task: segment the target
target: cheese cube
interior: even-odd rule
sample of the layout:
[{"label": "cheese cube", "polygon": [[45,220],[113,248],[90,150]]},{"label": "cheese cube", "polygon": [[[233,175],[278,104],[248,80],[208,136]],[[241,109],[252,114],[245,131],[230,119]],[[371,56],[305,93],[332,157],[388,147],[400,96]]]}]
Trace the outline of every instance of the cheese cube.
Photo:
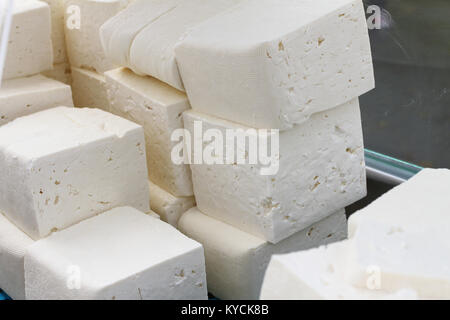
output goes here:
[{"label": "cheese cube", "polygon": [[83,109],[59,107],[20,118],[0,127],[0,176],[2,180],[0,187],[0,210],[15,224],[35,240],[49,235],[52,231],[66,227],[114,207],[128,205],[145,212],[149,211],[149,192],[145,154],[144,134],[141,127],[133,123],[97,109]]},{"label": "cheese cube", "polygon": [[[66,0],[65,3],[66,12],[65,16],[66,22],[65,29],[65,33],[69,59],[72,66],[89,69],[101,73],[114,68],[112,62],[107,59],[104,54],[100,39],[99,30],[102,24],[122,10],[128,5],[129,0]],[[80,19],[79,26],[75,23],[71,23],[72,19],[76,19]],[[73,10],[74,7],[78,9]]]},{"label": "cheese cube", "polygon": [[297,233],[275,245],[271,244],[219,221],[202,214],[197,208],[193,208],[180,217],[179,226],[180,230],[189,237],[199,242],[204,246],[205,251],[208,291],[220,299],[258,299],[265,271],[272,255],[308,249],[329,243],[346,239],[347,227],[345,210],[340,211],[308,228]]},{"label": "cheese cube", "polygon": [[155,212],[160,215],[161,219],[166,222],[177,228],[179,219],[183,213],[184,213],[189,209],[195,206],[195,197],[176,197],[169,193],[150,181],[149,180],[150,194],[150,199],[151,209]]},{"label": "cheese cube", "polygon": [[312,114],[333,108],[361,95],[374,87],[374,79],[369,38],[362,0],[247,0],[191,29],[175,48],[176,57],[185,88],[194,110],[243,124],[251,127],[288,129],[309,119]]},{"label": "cheese cube", "polygon": [[52,79],[62,82],[66,84],[71,85],[72,81],[71,74],[71,69],[69,63],[65,62],[57,64],[53,64],[53,69],[42,72],[43,75]]},{"label": "cheese cube", "polygon": [[66,45],[65,41],[64,28],[65,21],[64,20],[64,0],[40,0],[46,2],[49,6],[51,10],[51,25],[52,29],[51,36],[53,47],[53,55],[55,64],[61,64],[68,61],[67,60]]},{"label": "cheese cube", "polygon": [[173,162],[171,154],[173,147],[178,143],[170,140],[172,133],[177,129],[183,128],[182,113],[191,107],[185,94],[153,78],[139,76],[127,69],[120,68],[105,73],[111,112],[142,125],[145,132],[148,167],[150,180],[165,190],[177,197],[187,197],[193,195],[191,173],[188,165],[180,165]]},{"label": "cheese cube", "polygon": [[99,299],[104,300],[139,299],[143,300],[168,299],[207,299],[204,255],[202,245],[186,237],[171,226],[157,219],[151,218],[136,210],[128,207],[120,207],[82,222],[67,229],[53,234],[49,237],[38,241],[30,247],[25,258],[26,298],[32,300],[63,299]]},{"label": "cheese cube", "polygon": [[72,88],[75,107],[81,107],[98,108],[110,112],[110,107],[107,93],[105,75],[93,71],[72,67]]},{"label": "cheese cube", "polygon": [[35,242],[19,229],[0,213],[0,286],[12,299],[19,300],[25,300],[24,261],[26,250]]},{"label": "cheese cube", "polygon": [[22,77],[39,73],[52,68],[53,60],[53,53],[51,37],[51,30],[50,9],[47,4],[39,1],[31,0],[25,1],[14,1],[14,5],[12,21],[4,72],[3,79],[8,79]]},{"label": "cheese cube", "polygon": [[352,286],[345,281],[344,275],[346,271],[346,258],[348,251],[348,241],[344,241],[315,249],[283,255],[277,255],[273,256],[267,269],[261,291],[261,300],[316,300],[320,299],[335,300],[371,300],[375,299],[392,300],[417,299],[417,293],[413,290],[407,289],[403,289],[391,294],[379,290],[359,289]]},{"label": "cheese cube", "polygon": [[41,75],[37,75],[30,77],[13,79],[5,81],[0,89],[0,126],[5,124],[19,117],[47,109],[63,105],[73,107],[71,88],[67,85],[52,79],[47,78]]},{"label": "cheese cube", "polygon": [[[273,171],[270,175],[262,175],[262,169],[266,169],[260,156],[257,155],[258,164],[251,164],[249,160],[255,152],[250,153],[252,148],[246,143],[246,164],[233,163],[220,165],[214,164],[196,164],[191,160],[191,166],[194,190],[198,208],[206,214],[230,224],[240,229],[270,242],[276,243],[328,216],[365,196],[366,186],[363,141],[358,99],[354,100],[334,109],[313,115],[311,120],[288,131],[279,133],[279,157],[278,172]],[[257,135],[255,130],[238,124],[191,111],[186,111],[184,115],[185,128],[190,132],[191,140],[202,140],[202,133],[207,134],[210,129],[221,131],[224,142],[229,130],[246,132],[249,141]],[[196,122],[201,125],[199,134],[195,134]],[[277,158],[272,158],[272,167],[275,167]],[[257,153],[264,152],[261,146]],[[270,137],[273,144],[275,135]],[[194,153],[198,153],[198,148],[194,148]]]},{"label": "cheese cube", "polygon": [[[129,62],[131,69],[139,73],[152,76],[180,90],[185,90],[180,76],[175,58],[174,47],[189,29],[217,14],[243,1],[241,0],[191,0],[184,2],[180,2],[176,7],[149,24],[138,33],[131,44]],[[150,1],[147,8],[150,12],[153,8],[153,6]]]},{"label": "cheese cube", "polygon": [[413,178],[384,195],[368,206],[352,216],[350,229],[352,236],[351,256],[349,266],[349,281],[356,286],[364,287],[376,271],[379,278],[377,284],[379,289],[391,292],[398,290],[406,286],[417,291],[420,299],[450,299],[450,243],[448,236],[450,232],[450,169],[425,169]]}]

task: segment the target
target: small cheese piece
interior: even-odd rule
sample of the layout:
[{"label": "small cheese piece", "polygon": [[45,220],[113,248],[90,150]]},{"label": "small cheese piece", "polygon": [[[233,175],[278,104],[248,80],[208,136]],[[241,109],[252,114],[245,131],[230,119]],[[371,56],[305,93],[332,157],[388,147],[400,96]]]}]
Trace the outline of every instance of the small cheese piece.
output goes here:
[{"label": "small cheese piece", "polygon": [[180,217],[179,226],[180,230],[189,237],[199,242],[204,246],[205,252],[208,289],[215,297],[222,299],[258,299],[265,271],[272,255],[304,250],[345,239],[347,231],[347,223],[344,209],[308,228],[297,233],[275,245],[271,244],[219,221],[202,214],[197,208],[193,208]]},{"label": "small cheese piece", "polygon": [[[65,0],[66,13],[65,17],[66,21],[65,32],[68,54],[71,65],[75,67],[89,69],[101,73],[114,68],[113,63],[106,58],[102,47],[99,32],[101,26],[109,19],[125,8],[128,4],[130,0]],[[72,26],[71,19],[80,18],[80,24]],[[77,8],[74,13],[70,8]],[[128,21],[132,24],[134,22]]]},{"label": "small cheese piece", "polygon": [[126,300],[133,299],[140,300],[179,299],[207,299],[204,253],[202,245],[186,237],[170,225],[128,207],[121,207],[84,221],[67,229],[53,234],[49,237],[38,241],[30,247],[25,258],[26,298],[32,300],[63,299]]},{"label": "small cheese piece", "polygon": [[51,28],[50,7],[45,3],[40,1],[30,0],[24,1],[14,1],[14,5],[12,21],[4,72],[3,79],[8,79],[22,77],[39,73],[43,71],[51,69],[53,64],[53,52],[51,36]]},{"label": "small cheese piece", "polygon": [[63,63],[55,64],[53,65],[53,69],[42,72],[43,75],[50,78],[64,83],[68,85],[71,85],[72,81],[71,74],[71,68],[69,64],[70,63],[64,62]]},{"label": "small cheese piece", "polygon": [[177,141],[171,141],[171,135],[175,130],[183,128],[182,113],[191,107],[185,94],[153,78],[139,76],[127,69],[121,68],[105,73],[111,112],[142,125],[145,132],[148,167],[150,180],[165,190],[178,197],[193,196],[191,173],[188,165],[177,164],[172,161],[172,149],[177,145]]},{"label": "small cheese piece", "polygon": [[251,127],[288,129],[309,119],[312,114],[332,108],[356,98],[374,87],[374,79],[370,45],[364,9],[361,0],[247,0],[193,28],[175,48],[176,57],[185,88],[194,110],[243,124]]},{"label": "small cheese piece", "polygon": [[54,64],[61,64],[68,61],[67,60],[66,45],[65,41],[64,28],[64,0],[40,0],[49,4],[51,11],[51,24],[52,30],[51,35],[53,47]]},{"label": "small cheese piece", "polygon": [[353,241],[349,269],[349,281],[359,287],[364,286],[371,277],[373,272],[377,272],[379,277],[378,285],[380,289],[392,292],[406,286],[416,290],[422,299],[450,299],[450,242],[448,237],[450,230],[450,169],[425,169],[410,180],[390,191],[365,208],[354,214],[350,219],[351,223],[349,227]]},{"label": "small cheese piece", "polygon": [[166,222],[177,228],[179,219],[183,213],[184,213],[189,209],[195,206],[195,197],[176,197],[169,193],[150,181],[149,180],[150,194],[150,199],[151,209],[155,212],[160,215],[161,219]]},{"label": "small cheese piece", "polygon": [[110,107],[107,93],[105,76],[94,71],[93,71],[72,67],[72,87],[74,103],[76,107],[81,107],[98,108],[110,112]]},{"label": "small cheese piece", "polygon": [[[241,0],[191,0],[189,1],[181,2],[172,10],[163,15],[148,25],[139,32],[132,43],[130,51],[130,59],[129,64],[131,69],[141,74],[149,75],[169,84],[177,89],[184,91],[184,87],[180,77],[175,57],[174,47],[189,29],[213,16],[243,1]],[[151,12],[152,7],[150,2],[147,9]]]},{"label": "small cheese piece", "polygon": [[345,277],[348,248],[348,241],[335,243],[328,246],[284,255],[277,255],[273,256],[267,269],[261,291],[261,300],[316,300],[320,299],[335,300],[371,300],[375,299],[390,300],[394,300],[417,299],[417,294],[414,290],[408,289],[402,289],[392,294],[378,290],[362,289],[355,288],[345,281]]},{"label": "small cheese piece", "polygon": [[128,205],[145,212],[149,211],[149,192],[145,154],[145,142],[142,128],[134,123],[97,109],[85,109],[58,107],[16,119],[0,128],[0,176],[2,180],[0,187],[0,211],[32,238],[36,240],[46,236],[52,231],[65,228],[84,219],[118,206]]},{"label": "small cheese piece", "polygon": [[[358,99],[356,99],[337,108],[313,115],[311,120],[288,131],[281,132],[279,136],[279,159],[272,157],[271,169],[263,175],[263,170],[267,169],[260,154],[269,154],[261,146],[253,148],[246,142],[246,164],[224,162],[228,159],[220,159],[225,165],[209,164],[191,164],[194,191],[198,208],[206,214],[230,224],[240,229],[270,242],[276,243],[366,196],[366,183],[361,122]],[[227,135],[241,131],[245,133],[249,140],[256,140],[256,130],[227,121],[191,111],[186,111],[184,115],[185,128],[189,131],[192,141],[202,141],[202,134],[206,135],[211,129],[218,130],[224,141],[228,140]],[[195,142],[192,154],[195,162],[195,155],[206,155],[208,144],[204,140],[205,148],[199,152]],[[275,145],[277,135],[273,134],[267,144]],[[256,156],[258,163],[253,165],[248,160]],[[231,145],[224,148],[231,149]]]},{"label": "small cheese piece", "polygon": [[30,77],[13,79],[5,81],[0,89],[0,126],[5,124],[19,117],[23,116],[47,109],[63,105],[69,107],[73,107],[72,94],[70,86],[55,80],[47,78],[41,75],[37,75]]},{"label": "small cheese piece", "polygon": [[26,250],[35,242],[30,238],[0,213],[0,286],[12,299],[19,300],[25,300],[24,261]]}]

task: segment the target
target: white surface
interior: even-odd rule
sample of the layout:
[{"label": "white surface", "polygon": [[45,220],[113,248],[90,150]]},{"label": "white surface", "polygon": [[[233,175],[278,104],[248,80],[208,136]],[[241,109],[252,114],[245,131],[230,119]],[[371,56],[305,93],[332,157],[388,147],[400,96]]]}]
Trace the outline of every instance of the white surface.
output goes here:
[{"label": "white surface", "polygon": [[37,75],[30,77],[13,79],[4,81],[0,91],[0,126],[1,126],[19,117],[27,115],[47,109],[59,106],[64,106],[73,107],[72,94],[70,86],[55,80],[47,78],[41,75]]},{"label": "white surface", "polygon": [[0,128],[0,176],[3,182],[0,186],[0,210],[12,221],[32,238],[37,239],[47,236],[52,230],[65,228],[84,219],[118,206],[129,205],[145,212],[149,211],[149,194],[143,129],[138,125],[97,109],[84,109],[60,107],[39,112],[13,121]]},{"label": "white surface", "polygon": [[64,27],[65,23],[64,16],[64,0],[40,0],[49,4],[51,11],[51,23],[52,31],[51,35],[52,39],[53,49],[54,64],[59,64],[67,62],[66,41],[65,43]]},{"label": "white surface", "polygon": [[8,0],[1,2],[0,7],[1,11],[0,12],[0,67],[0,88],[2,83],[4,68],[5,63],[11,26],[13,10],[13,0]]},{"label": "white surface", "polygon": [[304,230],[297,233],[275,245],[271,244],[203,214],[195,207],[184,214],[179,221],[179,229],[189,237],[203,244],[205,250],[208,290],[216,297],[222,299],[258,299],[265,271],[272,255],[308,249],[329,243],[346,239],[347,225],[344,209]]},{"label": "white surface", "polygon": [[52,79],[62,82],[66,84],[71,85],[72,81],[70,64],[67,62],[62,62],[64,63],[55,64],[53,65],[53,69],[42,72],[41,74]]},{"label": "white surface", "polygon": [[356,98],[374,87],[374,80],[371,53],[365,14],[361,0],[248,0],[230,10],[224,12],[191,29],[175,49],[177,62],[185,88],[194,110],[253,127],[289,129],[296,124],[305,122],[312,114],[332,108]]},{"label": "white surface", "polygon": [[[48,238],[38,241],[30,247],[25,258],[26,299],[104,299],[108,300],[133,299],[207,299],[204,257],[202,245],[186,237],[170,225],[146,215],[132,208],[122,207],[110,211],[82,222],[67,229],[53,234]],[[79,289],[69,286],[75,275],[79,275]]]},{"label": "white surface", "polygon": [[[280,133],[280,161],[278,173],[274,176],[265,176],[260,174],[260,165],[191,165],[194,190],[198,208],[206,214],[268,241],[276,243],[362,198],[366,195],[366,181],[365,177],[362,130],[358,100],[356,99],[335,109],[316,114],[309,121],[290,130]],[[202,121],[204,130],[215,128],[223,132],[227,129],[249,129],[235,123],[189,111],[184,113],[184,123],[193,138],[193,121]]]},{"label": "white surface", "polygon": [[148,167],[150,180],[175,196],[180,197],[193,195],[191,173],[188,165],[176,165],[172,160],[171,156],[172,148],[178,143],[171,141],[172,132],[176,129],[183,128],[182,112],[191,108],[185,94],[154,78],[138,76],[129,70],[121,68],[105,73],[111,112],[142,125],[145,132]]},{"label": "white surface", "polygon": [[110,112],[110,107],[107,92],[105,75],[93,71],[72,67],[72,88],[75,107],[85,107],[102,109],[102,110]]}]

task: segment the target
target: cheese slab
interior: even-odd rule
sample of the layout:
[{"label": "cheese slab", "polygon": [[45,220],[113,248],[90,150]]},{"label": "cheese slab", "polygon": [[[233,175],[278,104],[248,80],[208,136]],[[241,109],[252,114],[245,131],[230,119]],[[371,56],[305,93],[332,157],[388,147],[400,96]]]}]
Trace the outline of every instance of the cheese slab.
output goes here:
[{"label": "cheese slab", "polygon": [[14,300],[25,300],[24,260],[26,250],[35,242],[19,229],[16,226],[0,213],[0,287]]},{"label": "cheese slab", "polygon": [[73,107],[72,94],[70,86],[58,81],[39,75],[29,77],[13,79],[4,81],[0,90],[0,126],[5,124],[19,117],[62,105],[70,107]]},{"label": "cheese slab", "polygon": [[193,196],[189,197],[176,197],[169,193],[150,181],[149,180],[150,195],[150,199],[151,209],[158,214],[159,214],[162,220],[177,228],[178,226],[178,221],[182,214],[186,212],[189,209],[195,206],[195,199]]},{"label": "cheese slab", "polygon": [[[272,158],[271,167],[276,168],[278,159],[278,171],[262,173],[262,169],[267,169],[259,155],[264,152],[262,146],[258,151],[256,164],[251,164],[249,159],[255,154],[246,142],[246,164],[230,163],[224,158],[221,165],[205,163],[197,164],[191,159],[191,166],[194,191],[198,208],[204,213],[272,243],[276,243],[362,198],[366,195],[366,183],[361,122],[358,99],[356,99],[337,108],[313,115],[311,120],[288,131],[284,131],[279,134],[279,158]],[[201,141],[210,129],[220,131],[225,142],[228,130],[235,133],[239,130],[247,134],[248,140],[256,140],[256,132],[247,127],[192,111],[186,111],[184,115],[184,126],[189,131],[192,141]],[[203,141],[205,147],[201,152],[205,153],[209,142]],[[274,143],[275,134],[267,144]],[[202,126],[196,130],[196,122]],[[197,153],[194,142],[193,154]],[[195,131],[202,131],[199,136]],[[276,155],[277,149],[271,153]]]},{"label": "cheese slab", "polygon": [[51,28],[50,7],[45,3],[40,1],[30,0],[25,1],[14,1],[12,21],[5,64],[3,79],[9,79],[22,77],[37,74],[43,71],[51,69],[53,64],[53,52],[51,36]]},{"label": "cheese slab", "polygon": [[65,62],[57,64],[54,64],[52,69],[42,72],[41,74],[49,78],[59,81],[68,85],[71,85],[72,81],[71,74],[71,68],[69,64],[70,63]]},{"label": "cheese slab", "polygon": [[[67,22],[65,28],[65,34],[69,58],[71,65],[75,67],[89,69],[101,73],[114,68],[113,63],[105,57],[101,43],[99,32],[101,26],[109,19],[125,8],[128,4],[130,0],[66,0],[65,5],[66,11],[65,18]],[[79,26],[71,26],[70,21],[74,13],[69,9],[76,6],[80,21]]]},{"label": "cheese slab", "polygon": [[201,244],[191,240],[169,225],[129,207],[121,207],[92,218],[38,241],[30,247],[25,258],[26,298],[32,300],[45,300],[50,299],[73,300],[84,299],[116,300],[203,299],[207,299],[204,256]]},{"label": "cheese slab", "polygon": [[183,128],[182,112],[191,108],[185,94],[153,78],[140,76],[125,68],[120,68],[105,73],[107,89],[111,112],[142,125],[145,132],[148,167],[150,180],[176,197],[185,197],[193,195],[191,173],[188,165],[177,164],[172,161],[172,149],[178,143],[171,140],[171,135],[175,130]]},{"label": "cheese slab", "polygon": [[182,79],[193,109],[197,111],[240,123],[251,127],[288,129],[309,119],[312,114],[333,108],[355,98],[374,88],[374,78],[370,46],[364,8],[361,0],[261,0],[248,0],[192,28],[178,44],[175,49],[176,57]]},{"label": "cheese slab", "polygon": [[51,25],[52,29],[51,34],[53,49],[54,64],[59,64],[67,62],[67,56],[65,39],[64,30],[64,0],[42,0],[40,1],[46,2],[49,6],[51,10]]},{"label": "cheese slab", "polygon": [[73,67],[71,68],[72,80],[72,87],[74,103],[76,107],[82,107],[97,108],[106,111],[111,111],[107,94],[106,81],[104,74],[100,74],[94,71]]},{"label": "cheese slab", "polygon": [[376,299],[387,300],[414,300],[418,298],[417,293],[413,290],[405,288],[394,293],[390,293],[379,290],[372,290],[365,288],[357,288],[345,281],[345,277],[348,248],[348,241],[344,241],[319,248],[282,255],[274,255],[271,260],[265,275],[260,298],[263,300],[372,300]]},{"label": "cheese slab", "polygon": [[[242,2],[242,0],[192,0],[190,1],[180,1],[175,8],[171,10],[143,28],[137,35],[132,42],[130,50],[129,65],[133,71],[138,73],[152,76],[166,83],[179,90],[184,91],[183,83],[180,76],[175,58],[174,47],[189,29],[217,14],[230,8],[236,4]],[[152,4],[150,1],[147,7],[149,12],[153,11]]]},{"label": "cheese slab", "polygon": [[49,235],[52,231],[65,228],[73,224],[117,206],[128,205],[145,212],[149,211],[149,192],[145,154],[145,142],[142,128],[134,123],[97,109],[85,109],[58,107],[16,119],[0,128],[0,175],[4,181],[0,185],[0,210],[22,230],[35,240]]},{"label": "cheese slab", "polygon": [[189,237],[201,243],[204,247],[205,252],[208,289],[215,297],[222,299],[247,299],[254,300],[259,298],[264,275],[272,255],[285,253],[308,249],[329,243],[346,239],[347,227],[345,210],[340,211],[304,230],[297,233],[275,245],[271,244],[203,214],[196,207],[183,214],[180,219],[179,226],[180,230]]}]

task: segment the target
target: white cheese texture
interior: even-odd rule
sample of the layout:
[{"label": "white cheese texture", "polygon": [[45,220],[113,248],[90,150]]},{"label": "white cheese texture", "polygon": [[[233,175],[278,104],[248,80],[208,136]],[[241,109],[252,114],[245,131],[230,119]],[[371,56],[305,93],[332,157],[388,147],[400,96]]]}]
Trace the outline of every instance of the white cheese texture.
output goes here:
[{"label": "white cheese texture", "polygon": [[[114,64],[105,57],[101,43],[99,32],[100,27],[109,19],[125,8],[128,4],[130,0],[65,0],[65,6],[66,10],[65,17],[66,21],[65,32],[68,54],[71,65],[80,68],[89,69],[101,73],[114,68]],[[74,18],[70,8],[74,6],[79,8],[79,15],[80,21],[79,28],[72,27],[69,20]],[[128,22],[132,24],[133,20]]]},{"label": "white cheese texture", "polygon": [[110,112],[110,107],[107,94],[106,81],[104,74],[100,74],[94,71],[73,67],[71,68],[72,78],[72,87],[74,103],[76,107],[83,107],[96,108]]},{"label": "white cheese texture", "polygon": [[107,85],[107,89],[111,112],[142,125],[145,132],[148,167],[150,180],[176,197],[185,197],[193,195],[191,173],[188,165],[179,165],[174,163],[171,156],[172,148],[178,143],[171,141],[171,136],[174,130],[183,128],[182,112],[191,108],[185,94],[154,78],[137,75],[125,68],[120,68],[105,73]]},{"label": "white cheese texture", "polygon": [[40,1],[46,2],[49,6],[51,10],[51,25],[52,29],[51,35],[53,47],[53,52],[54,64],[59,64],[67,62],[67,56],[65,39],[64,30],[64,0],[42,0]]},{"label": "white cheese texture", "polygon": [[9,39],[3,79],[17,78],[37,74],[43,71],[51,69],[53,64],[53,52],[51,36],[51,26],[50,7],[45,3],[40,1],[30,0],[24,0],[20,1],[14,1],[14,5],[11,29]]},{"label": "white cheese texture", "polygon": [[178,221],[182,214],[191,208],[195,206],[195,199],[193,196],[189,197],[176,197],[169,193],[150,181],[149,180],[150,195],[150,199],[151,209],[155,212],[160,216],[162,220],[177,228],[178,226]]},{"label": "white cheese texture", "polygon": [[308,249],[329,243],[345,239],[347,232],[347,222],[344,209],[297,233],[275,245],[264,241],[213,218],[207,216],[200,212],[196,207],[183,214],[179,222],[179,229],[189,237],[201,243],[204,247],[205,252],[208,289],[215,297],[222,299],[258,299],[259,297],[265,271],[273,254],[279,254]]},{"label": "white cheese texture", "polygon": [[62,62],[64,63],[55,64],[53,65],[53,69],[42,72],[41,74],[49,78],[59,81],[68,85],[72,84],[71,72],[71,68],[69,63],[67,62]]},{"label": "white cheese texture", "polygon": [[361,0],[248,0],[192,28],[175,48],[176,58],[186,91],[194,110],[243,124],[251,127],[288,129],[309,119],[312,114],[332,108],[347,102],[374,88],[374,78],[370,46],[364,8]]},{"label": "white cheese texture", "polygon": [[29,77],[13,79],[4,81],[0,90],[0,126],[1,126],[17,118],[47,109],[63,105],[64,106],[73,107],[72,94],[70,86],[58,81],[46,77],[42,75],[38,75]]},{"label": "white cheese texture", "polygon": [[0,213],[0,287],[14,300],[25,300],[24,260],[26,250],[35,242],[19,229],[16,226]]},{"label": "white cheese texture", "polygon": [[30,247],[25,258],[26,298],[31,300],[64,299],[85,299],[116,300],[129,299],[140,300],[177,299],[207,299],[205,268],[203,249],[200,244],[186,237],[170,225],[142,213],[129,207],[121,207],[84,221],[67,229],[53,234],[49,237],[38,241]]},{"label": "white cheese texture", "polygon": [[[339,107],[314,115],[309,121],[290,130],[281,132],[279,138],[279,171],[274,175],[261,175],[260,169],[266,166],[246,164],[227,164],[223,165],[191,164],[194,191],[198,208],[204,213],[272,243],[276,243],[303,229],[364,197],[366,193],[366,182],[361,122],[358,99],[353,100]],[[218,129],[226,136],[225,129],[237,129],[248,130],[249,128],[235,123],[187,110],[184,114],[184,125],[194,139],[194,121],[201,121],[204,132],[209,129]],[[209,144],[205,141],[204,148]]]},{"label": "white cheese texture", "polygon": [[134,123],[97,109],[85,109],[58,107],[16,119],[0,128],[0,175],[3,179],[0,185],[0,210],[23,231],[36,240],[48,235],[53,231],[63,229],[78,222],[114,207],[128,205],[145,212],[149,211],[149,192],[145,154],[145,142],[142,128]]},{"label": "white cheese texture", "polygon": [[[178,1],[176,7],[149,24],[138,33],[131,44],[130,51],[129,64],[130,68],[138,73],[152,76],[180,90],[184,90],[183,83],[179,73],[175,57],[174,47],[189,29],[217,14],[230,8],[238,3],[242,2],[242,0],[191,0],[189,1]],[[152,1],[148,1],[147,11],[153,11]]]}]

